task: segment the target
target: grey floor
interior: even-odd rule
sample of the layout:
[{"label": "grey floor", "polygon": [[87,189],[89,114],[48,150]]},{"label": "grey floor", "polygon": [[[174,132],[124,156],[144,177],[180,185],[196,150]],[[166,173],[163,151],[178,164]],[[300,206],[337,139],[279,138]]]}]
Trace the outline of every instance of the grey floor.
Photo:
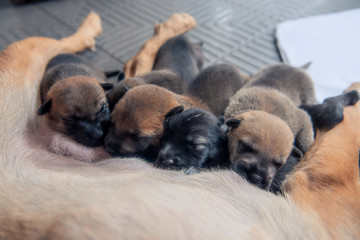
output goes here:
[{"label": "grey floor", "polygon": [[274,35],[277,24],[284,21],[356,8],[360,7],[360,0],[195,0],[91,0],[67,0],[47,1],[39,3],[16,6],[12,5],[10,1],[0,0],[0,50],[12,42],[30,36],[38,35],[59,38],[72,33],[77,27],[83,18],[92,10],[98,13],[102,17],[104,31],[97,41],[97,49],[95,53],[88,51],[83,54],[98,64],[105,70],[122,69],[123,65],[137,52],[145,41],[152,36],[154,23],[167,19],[172,13],[185,12],[196,18],[198,24],[196,28],[190,31],[188,35],[193,42],[204,41],[205,66],[218,62],[229,62],[238,66],[240,70],[247,74],[252,74],[260,68],[268,64],[281,61],[276,46]]}]

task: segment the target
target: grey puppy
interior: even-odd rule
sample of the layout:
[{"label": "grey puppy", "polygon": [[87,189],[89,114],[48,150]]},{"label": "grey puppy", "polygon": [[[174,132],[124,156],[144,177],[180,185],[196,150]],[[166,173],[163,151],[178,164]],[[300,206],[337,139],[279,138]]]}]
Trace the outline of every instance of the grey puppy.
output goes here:
[{"label": "grey puppy", "polygon": [[157,53],[154,64],[153,70],[161,70],[166,69],[171,71],[177,75],[186,82],[190,83],[195,77],[203,68],[203,63],[204,59],[202,51],[202,43],[196,44],[191,43],[186,35],[179,35],[168,40],[163,44]]},{"label": "grey puppy", "polygon": [[210,108],[214,115],[219,116],[224,115],[225,108],[228,106],[230,98],[242,87],[249,81],[248,77],[240,72],[238,68],[231,64],[223,63],[221,64],[216,64],[208,67],[204,69],[198,74],[194,80],[189,86],[189,94],[195,96],[201,100]]}]

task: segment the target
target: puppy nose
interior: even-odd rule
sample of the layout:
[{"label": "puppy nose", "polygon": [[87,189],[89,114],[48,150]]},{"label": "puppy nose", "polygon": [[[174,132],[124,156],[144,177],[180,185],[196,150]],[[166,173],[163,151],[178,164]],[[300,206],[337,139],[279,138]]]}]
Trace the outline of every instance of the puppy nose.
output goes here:
[{"label": "puppy nose", "polygon": [[95,138],[100,138],[103,134],[103,133],[102,129],[97,129],[95,128],[92,132],[92,134],[91,135]]},{"label": "puppy nose", "polygon": [[169,157],[167,153],[167,152],[162,150],[162,151],[159,152],[159,156],[158,157],[160,162],[165,165],[172,165],[174,164],[174,160],[170,158]]},{"label": "puppy nose", "polygon": [[250,175],[251,179],[254,184],[258,184],[261,183],[263,179],[262,178],[259,174],[254,173]]}]

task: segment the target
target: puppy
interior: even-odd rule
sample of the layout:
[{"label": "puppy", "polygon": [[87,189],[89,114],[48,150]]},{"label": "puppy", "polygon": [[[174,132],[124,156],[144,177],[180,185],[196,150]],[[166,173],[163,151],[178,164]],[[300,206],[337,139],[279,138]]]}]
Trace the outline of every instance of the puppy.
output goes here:
[{"label": "puppy", "polygon": [[166,69],[171,71],[181,78],[187,83],[192,82],[197,74],[202,70],[204,58],[202,51],[202,43],[198,44],[192,44],[188,39],[186,35],[179,35],[168,40],[162,45],[157,53],[154,64],[153,70],[159,70]]},{"label": "puppy", "polygon": [[150,72],[153,67],[155,61],[156,55],[161,46],[169,39],[178,35],[185,33],[190,30],[196,26],[196,21],[193,17],[188,14],[184,13],[178,14],[173,14],[168,20],[163,23],[159,23],[154,26],[154,35],[148,40],[144,44],[138,53],[131,59],[126,63],[124,67],[124,71],[126,78]]},{"label": "puppy", "polygon": [[141,85],[146,84],[153,84],[167,89],[175,93],[180,94],[184,94],[186,91],[187,85],[184,80],[183,80],[172,72],[168,70],[155,70],[148,73],[141,75],[135,77],[127,78],[118,82],[111,90],[106,93],[106,96],[108,100],[110,111],[112,112],[116,104],[125,94],[130,88]]},{"label": "puppy", "polygon": [[203,69],[189,85],[189,94],[196,96],[210,108],[213,113],[217,116],[224,115],[225,108],[228,106],[230,98],[242,87],[249,81],[249,78],[241,73],[234,65],[230,64],[222,63],[224,64],[216,64]]},{"label": "puppy", "polygon": [[38,116],[46,115],[46,119],[50,128],[63,133],[78,142],[89,147],[93,147],[101,145],[103,141],[104,130],[104,126],[110,119],[110,114],[104,90],[110,89],[113,85],[105,82],[106,76],[99,67],[82,57],[74,54],[67,54],[65,55],[59,55],[53,58],[48,65],[43,79],[40,86],[40,95],[42,104],[38,110]]},{"label": "puppy", "polygon": [[182,105],[187,109],[195,107],[208,108],[196,100],[189,97],[176,94],[164,88],[148,84],[150,85],[141,85],[128,90],[122,99],[116,104],[111,116],[111,126],[105,140],[105,145],[108,151],[114,155],[120,155],[139,154],[153,160],[157,156],[160,145],[160,141],[163,135],[163,123],[168,112],[175,107]]},{"label": "puppy", "polygon": [[191,173],[194,171],[198,171],[202,168],[221,167],[226,167],[229,163],[228,159],[227,140],[227,128],[224,123],[224,119],[218,119],[211,113],[202,109],[198,108],[189,109],[185,111],[181,105],[171,110],[165,117],[163,138],[161,139],[162,145],[156,161],[155,166],[168,169],[186,169],[186,173]]},{"label": "puppy", "polygon": [[300,156],[307,151],[314,139],[314,135],[310,118],[307,113],[297,107],[287,96],[276,90],[265,87],[245,87],[241,89],[231,98],[229,106],[225,110],[226,123],[230,128],[228,135],[228,142],[231,165],[231,168],[243,176],[252,183],[264,189],[268,189],[276,173],[285,163],[291,153],[295,156]]},{"label": "puppy", "polygon": [[[322,132],[330,130],[343,121],[344,117],[344,107],[349,106],[356,104],[359,100],[359,93],[356,91],[352,91],[333,97],[325,99],[322,104],[307,105],[302,107],[310,116],[313,124],[313,128],[315,133]],[[286,177],[291,172],[301,159],[290,155],[285,164],[276,174],[272,182],[270,187],[270,191],[276,193],[282,193],[281,189],[282,183]]]},{"label": "puppy", "polygon": [[256,86],[267,87],[278,90],[284,94],[292,100],[296,106],[305,105],[310,105],[316,103],[316,99],[314,85],[309,75],[305,72],[304,68],[299,68],[291,66],[287,64],[281,63],[276,63],[263,68],[252,77],[247,87]]}]

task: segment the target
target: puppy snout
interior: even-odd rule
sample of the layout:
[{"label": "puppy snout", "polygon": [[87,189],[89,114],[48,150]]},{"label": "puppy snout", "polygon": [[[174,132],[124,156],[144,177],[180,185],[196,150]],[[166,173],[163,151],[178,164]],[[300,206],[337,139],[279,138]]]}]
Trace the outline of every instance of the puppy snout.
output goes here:
[{"label": "puppy snout", "polygon": [[259,174],[255,173],[254,173],[250,175],[251,181],[255,184],[259,185],[263,180],[263,179]]},{"label": "puppy snout", "polygon": [[103,133],[102,129],[96,128],[91,132],[92,137],[95,138],[101,138],[103,134]]},{"label": "puppy snout", "polygon": [[230,168],[241,176],[245,178],[249,177],[248,176],[246,172],[239,164],[235,163],[231,164]]}]

